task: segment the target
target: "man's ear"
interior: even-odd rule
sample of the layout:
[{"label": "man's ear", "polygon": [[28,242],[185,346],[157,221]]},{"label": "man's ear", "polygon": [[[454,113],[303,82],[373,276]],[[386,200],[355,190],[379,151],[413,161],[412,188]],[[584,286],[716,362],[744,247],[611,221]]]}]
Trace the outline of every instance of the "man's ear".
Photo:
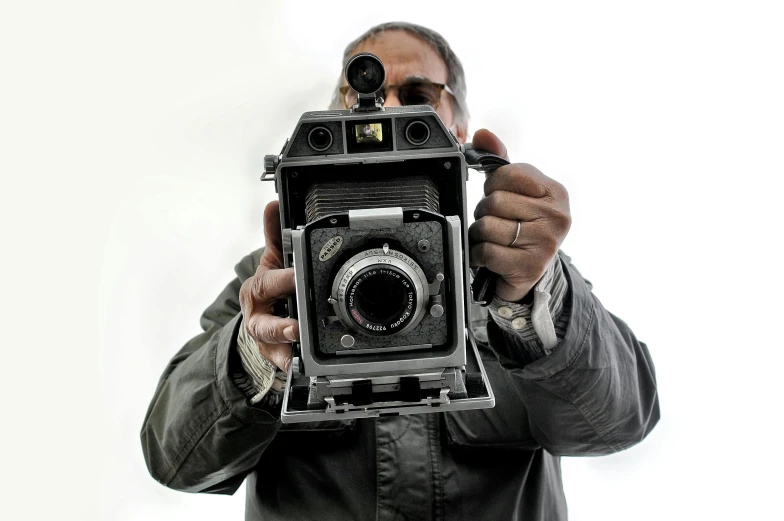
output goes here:
[{"label": "man's ear", "polygon": [[462,125],[458,125],[454,124],[450,129],[450,130],[455,136],[460,144],[465,144],[467,136],[467,129]]}]

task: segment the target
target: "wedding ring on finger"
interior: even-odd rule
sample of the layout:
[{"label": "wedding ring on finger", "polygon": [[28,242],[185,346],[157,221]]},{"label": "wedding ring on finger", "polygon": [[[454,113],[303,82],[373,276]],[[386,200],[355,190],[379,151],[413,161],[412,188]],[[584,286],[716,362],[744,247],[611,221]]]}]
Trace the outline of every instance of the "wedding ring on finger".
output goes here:
[{"label": "wedding ring on finger", "polygon": [[509,243],[508,247],[513,247],[519,237],[520,232],[521,228],[521,221],[517,220],[517,228],[515,236],[511,243]]}]

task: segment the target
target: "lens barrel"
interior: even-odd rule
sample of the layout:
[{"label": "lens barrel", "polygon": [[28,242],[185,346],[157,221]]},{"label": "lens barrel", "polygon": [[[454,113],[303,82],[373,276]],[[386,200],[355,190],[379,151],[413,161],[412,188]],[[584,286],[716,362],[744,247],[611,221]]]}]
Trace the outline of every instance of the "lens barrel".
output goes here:
[{"label": "lens barrel", "polygon": [[385,244],[383,248],[374,248],[358,252],[345,262],[332,280],[332,304],[336,314],[342,323],[350,329],[371,336],[391,336],[409,331],[420,323],[426,312],[426,303],[429,296],[429,283],[419,264],[405,253],[397,250],[391,249]]},{"label": "lens barrel", "polygon": [[361,94],[372,94],[381,89],[385,79],[385,73],[383,65],[380,59],[371,53],[359,53],[351,58],[346,66],[345,74],[348,84],[357,92]]},{"label": "lens barrel", "polygon": [[414,315],[417,302],[414,282],[402,271],[390,266],[374,265],[363,269],[352,278],[348,285],[347,294],[347,307],[352,321],[365,332],[372,335],[383,336],[391,335],[403,329]]}]

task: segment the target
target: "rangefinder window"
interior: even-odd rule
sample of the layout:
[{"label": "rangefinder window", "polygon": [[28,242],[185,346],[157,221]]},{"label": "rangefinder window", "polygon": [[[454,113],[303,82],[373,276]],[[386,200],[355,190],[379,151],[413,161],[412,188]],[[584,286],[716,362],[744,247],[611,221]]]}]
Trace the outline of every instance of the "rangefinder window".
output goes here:
[{"label": "rangefinder window", "polygon": [[405,135],[407,141],[413,145],[417,146],[425,144],[430,139],[430,130],[428,126],[424,121],[418,120],[414,120],[406,126]]},{"label": "rangefinder window", "polygon": [[367,121],[348,125],[350,135],[347,138],[347,149],[348,153],[354,153],[384,151],[392,151],[392,138],[391,123],[389,119],[378,121]]},{"label": "rangefinder window", "polygon": [[333,139],[331,132],[326,128],[322,126],[316,126],[308,134],[308,143],[314,150],[319,152],[327,150],[332,145]]},{"label": "rangefinder window", "polygon": [[360,124],[354,125],[354,136],[357,143],[379,143],[383,142],[383,129],[381,124],[377,123],[370,124]]}]

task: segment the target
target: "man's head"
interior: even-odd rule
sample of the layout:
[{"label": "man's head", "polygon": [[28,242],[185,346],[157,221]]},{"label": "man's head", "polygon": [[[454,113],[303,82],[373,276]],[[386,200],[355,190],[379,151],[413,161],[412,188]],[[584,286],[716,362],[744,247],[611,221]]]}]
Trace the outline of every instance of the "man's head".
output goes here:
[{"label": "man's head", "polygon": [[[407,100],[394,88],[386,89],[387,86],[396,87],[414,82],[428,82],[449,87],[442,90],[436,86],[436,100],[432,103],[445,124],[452,129],[460,142],[465,142],[469,115],[465,103],[466,88],[464,72],[461,63],[442,36],[432,30],[413,24],[402,22],[390,22],[373,27],[347,46],[344,54],[343,63],[344,68],[350,57],[359,52],[369,52],[379,57],[385,66],[386,76],[385,86],[386,91],[385,106],[398,106]],[[346,108],[346,98],[340,91],[346,84],[345,79],[341,78],[332,100],[330,107],[335,109]]]}]

